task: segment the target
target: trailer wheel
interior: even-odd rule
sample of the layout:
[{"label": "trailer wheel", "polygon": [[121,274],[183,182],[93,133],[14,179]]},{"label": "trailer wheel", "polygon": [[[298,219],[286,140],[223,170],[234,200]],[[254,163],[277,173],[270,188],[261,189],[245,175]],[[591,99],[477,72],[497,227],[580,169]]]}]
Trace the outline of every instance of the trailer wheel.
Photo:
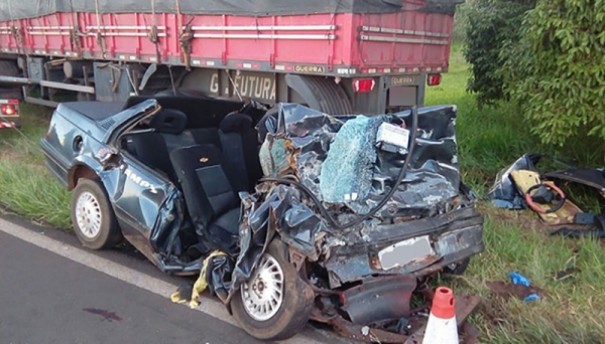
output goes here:
[{"label": "trailer wheel", "polygon": [[289,338],[298,333],[307,322],[311,311],[314,305],[314,293],[310,286],[301,279],[293,265],[288,260],[286,246],[276,238],[269,246],[266,252],[262,257],[250,280],[243,284],[239,292],[235,294],[231,302],[232,311],[234,316],[243,329],[253,337],[263,340],[281,340]]},{"label": "trailer wheel", "polygon": [[[17,63],[15,61],[7,60],[0,60],[0,70],[3,76],[17,77],[21,76]],[[0,81],[0,89],[5,97],[8,93],[12,99],[12,94],[18,94],[17,98],[21,99],[20,88],[16,87],[12,84],[2,83]]]},{"label": "trailer wheel", "polygon": [[109,203],[105,192],[101,185],[96,180],[84,179],[80,178],[73,191],[71,209],[72,221],[75,233],[82,245],[89,248],[96,250],[104,248],[109,248],[118,244],[122,240],[122,235],[117,223],[114,212]]},{"label": "trailer wheel", "polygon": [[16,76],[14,77],[20,76],[20,74],[18,66],[16,62],[14,61],[4,60],[0,60],[0,71],[1,69],[3,75],[8,76]]},{"label": "trailer wheel", "polygon": [[303,75],[290,74],[285,77],[288,87],[297,93],[304,101],[308,106],[317,110],[333,115],[352,114],[353,112],[352,103],[344,89],[331,78]]}]

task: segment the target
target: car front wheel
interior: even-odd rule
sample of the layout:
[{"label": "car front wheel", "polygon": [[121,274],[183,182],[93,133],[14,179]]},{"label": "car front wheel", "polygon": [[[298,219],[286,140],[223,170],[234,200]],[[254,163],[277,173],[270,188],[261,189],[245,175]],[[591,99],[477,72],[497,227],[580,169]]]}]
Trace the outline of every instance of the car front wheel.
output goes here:
[{"label": "car front wheel", "polygon": [[117,224],[113,210],[108,201],[105,191],[97,181],[86,179],[79,179],[72,195],[71,211],[72,221],[75,233],[82,245],[95,250],[112,247],[119,243],[122,238],[120,230]]},{"label": "car front wheel", "polygon": [[266,253],[262,256],[250,279],[241,286],[240,291],[233,297],[231,304],[233,315],[244,330],[254,337],[263,340],[281,340],[291,337],[301,330],[308,320],[313,307],[314,293],[311,287],[299,277],[298,273],[292,264],[287,259],[287,250],[284,244],[276,238],[269,246]]}]

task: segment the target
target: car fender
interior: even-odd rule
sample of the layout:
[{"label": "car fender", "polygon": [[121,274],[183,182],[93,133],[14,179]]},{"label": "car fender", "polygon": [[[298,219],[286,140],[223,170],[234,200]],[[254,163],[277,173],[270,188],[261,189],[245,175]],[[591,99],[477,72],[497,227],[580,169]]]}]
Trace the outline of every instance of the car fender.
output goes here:
[{"label": "car fender", "polygon": [[[71,190],[76,186],[78,179],[83,177],[91,179],[96,178],[101,179],[99,175],[103,168],[99,161],[88,155],[80,155],[74,158],[68,171],[68,189]],[[83,167],[87,170],[86,172],[81,172]],[[88,171],[92,171],[95,174],[93,175]]]}]

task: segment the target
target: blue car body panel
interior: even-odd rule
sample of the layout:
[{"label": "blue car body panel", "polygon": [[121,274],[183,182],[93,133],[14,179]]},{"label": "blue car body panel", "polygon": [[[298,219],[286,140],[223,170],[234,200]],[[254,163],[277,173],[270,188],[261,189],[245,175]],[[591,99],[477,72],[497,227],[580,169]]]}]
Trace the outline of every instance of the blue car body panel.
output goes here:
[{"label": "blue car body panel", "polygon": [[[64,186],[69,187],[75,184],[71,179],[76,168],[83,166],[94,171],[104,186],[124,237],[164,272],[198,272],[200,267],[199,261],[189,264],[174,264],[170,262],[170,236],[174,236],[182,226],[183,212],[182,196],[176,187],[166,178],[118,148],[116,142],[122,132],[159,109],[157,101],[150,99],[127,109],[108,116],[99,115],[99,121],[73,109],[73,104],[68,103],[60,104],[54,113],[49,130],[45,138],[41,140],[41,146],[46,158],[46,166]],[[109,111],[115,111],[115,105],[109,104]],[[117,159],[109,159],[113,154]]]}]

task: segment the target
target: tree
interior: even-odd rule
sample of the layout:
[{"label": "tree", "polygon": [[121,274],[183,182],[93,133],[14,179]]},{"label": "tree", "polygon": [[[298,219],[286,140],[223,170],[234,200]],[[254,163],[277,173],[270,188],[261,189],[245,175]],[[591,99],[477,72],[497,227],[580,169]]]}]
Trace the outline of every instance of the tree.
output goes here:
[{"label": "tree", "polygon": [[523,20],[518,41],[509,41],[504,44],[499,57],[503,64],[500,72],[503,82],[503,88],[512,101],[519,105],[525,116],[532,125],[532,131],[540,137],[543,142],[563,146],[569,138],[581,136],[586,134],[605,139],[605,0],[540,0],[535,8],[529,11]]},{"label": "tree", "polygon": [[504,84],[504,77],[502,73],[502,62],[501,51],[509,42],[514,42],[519,40],[521,26],[524,14],[535,5],[535,0],[472,0],[467,3],[467,12],[468,18],[465,47],[464,52],[466,60],[471,64],[471,76],[468,83],[468,90],[476,94],[478,103],[482,105],[491,104],[505,97]]}]

